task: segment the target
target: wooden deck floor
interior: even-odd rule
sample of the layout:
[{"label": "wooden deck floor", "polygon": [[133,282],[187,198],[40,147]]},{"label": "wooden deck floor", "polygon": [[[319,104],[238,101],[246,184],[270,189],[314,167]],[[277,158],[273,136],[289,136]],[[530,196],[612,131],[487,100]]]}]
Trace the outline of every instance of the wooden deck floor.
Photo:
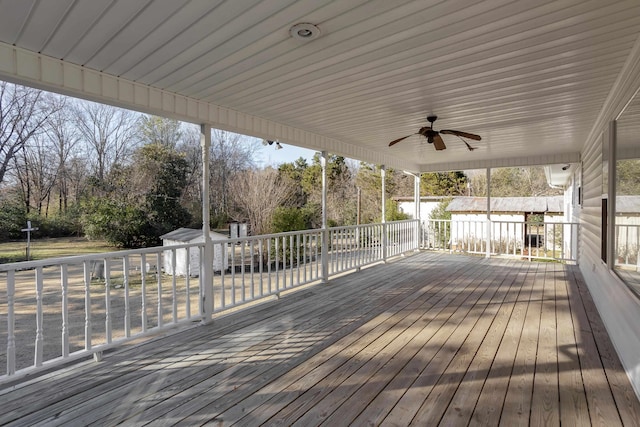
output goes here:
[{"label": "wooden deck floor", "polygon": [[550,263],[536,263],[423,253],[332,280],[330,284],[312,287],[171,336],[109,354],[99,363],[89,362],[0,391],[0,424],[39,425],[146,425],[262,425],[456,425],[640,425],[640,405],[619,362],[577,268]]}]

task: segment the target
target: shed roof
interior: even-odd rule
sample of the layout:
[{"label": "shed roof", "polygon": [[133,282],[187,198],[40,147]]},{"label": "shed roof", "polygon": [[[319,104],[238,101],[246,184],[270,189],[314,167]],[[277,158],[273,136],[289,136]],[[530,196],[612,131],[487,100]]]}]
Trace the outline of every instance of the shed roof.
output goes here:
[{"label": "shed roof", "polygon": [[[170,232],[160,236],[161,239],[166,240],[171,240],[183,242],[189,242],[202,237],[202,230],[198,229],[186,228],[182,227]],[[224,239],[229,237],[222,234],[210,231],[210,236],[215,239]]]},{"label": "shed roof", "polygon": [[640,214],[640,196],[632,195],[626,196],[616,196],[616,212],[620,214],[620,213],[629,214]]},{"label": "shed roof", "polygon": [[[548,196],[544,197],[491,197],[491,212],[553,212],[560,213],[564,211],[563,206],[563,196]],[[451,201],[446,210],[452,212],[485,212],[487,204],[485,197],[456,197]]]}]

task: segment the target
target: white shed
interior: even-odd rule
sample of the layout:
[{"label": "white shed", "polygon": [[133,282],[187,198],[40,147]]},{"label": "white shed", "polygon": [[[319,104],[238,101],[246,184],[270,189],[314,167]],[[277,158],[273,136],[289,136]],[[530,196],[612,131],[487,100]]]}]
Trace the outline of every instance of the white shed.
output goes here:
[{"label": "white shed", "polygon": [[[192,277],[197,277],[200,273],[200,249],[197,247],[176,249],[176,264],[175,269],[176,275],[184,276],[188,274]],[[163,246],[167,247],[192,243],[200,243],[204,242],[204,237],[201,229],[180,228],[159,237],[163,240]],[[214,243],[214,248],[213,265],[214,271],[222,271],[228,269],[228,243]],[[173,261],[172,250],[165,250],[163,254],[163,269],[166,274],[172,274],[173,270],[172,259]],[[210,235],[213,241],[228,240],[228,236],[211,231]]]}]

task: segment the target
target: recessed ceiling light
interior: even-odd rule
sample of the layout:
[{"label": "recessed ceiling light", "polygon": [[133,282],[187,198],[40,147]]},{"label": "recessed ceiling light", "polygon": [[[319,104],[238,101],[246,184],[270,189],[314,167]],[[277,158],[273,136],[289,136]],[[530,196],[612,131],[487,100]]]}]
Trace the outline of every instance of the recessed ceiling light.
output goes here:
[{"label": "recessed ceiling light", "polygon": [[300,23],[292,26],[289,31],[290,35],[295,39],[302,41],[309,41],[315,39],[320,36],[321,32],[319,28],[313,24],[307,23]]}]

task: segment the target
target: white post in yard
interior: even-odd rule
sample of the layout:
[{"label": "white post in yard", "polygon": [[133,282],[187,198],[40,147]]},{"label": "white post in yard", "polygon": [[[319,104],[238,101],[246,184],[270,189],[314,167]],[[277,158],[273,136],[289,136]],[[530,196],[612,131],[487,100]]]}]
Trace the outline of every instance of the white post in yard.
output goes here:
[{"label": "white post in yard", "polygon": [[322,169],[322,192],[321,196],[322,210],[322,238],[321,247],[322,275],[321,279],[322,283],[328,283],[329,268],[328,263],[328,251],[329,237],[327,225],[327,158],[328,156],[326,151],[322,151],[320,160]]},{"label": "white post in yard", "polygon": [[32,227],[31,222],[32,221],[27,221],[27,227],[23,229],[21,229],[22,232],[26,232],[27,233],[27,237],[26,256],[28,262],[30,259],[30,241],[31,233],[32,231],[36,231],[40,228],[36,227]]},{"label": "white post in yard", "polygon": [[491,172],[491,168],[487,168],[486,172],[487,188],[487,206],[486,229],[486,253],[485,257],[490,259],[491,251],[491,219],[490,194]]},{"label": "white post in yard", "polygon": [[388,241],[386,219],[386,168],[383,164],[380,171],[381,175],[381,213],[381,220],[383,233],[382,237],[383,261],[386,262],[387,258],[387,249]]},{"label": "white post in yard", "polygon": [[200,134],[202,162],[202,219],[203,223],[202,228],[204,240],[204,248],[201,263],[200,288],[201,314],[203,323],[207,323],[211,321],[213,309],[213,246],[210,234],[210,199],[209,184],[210,172],[209,168],[211,137],[211,126],[206,124],[202,124]]}]

